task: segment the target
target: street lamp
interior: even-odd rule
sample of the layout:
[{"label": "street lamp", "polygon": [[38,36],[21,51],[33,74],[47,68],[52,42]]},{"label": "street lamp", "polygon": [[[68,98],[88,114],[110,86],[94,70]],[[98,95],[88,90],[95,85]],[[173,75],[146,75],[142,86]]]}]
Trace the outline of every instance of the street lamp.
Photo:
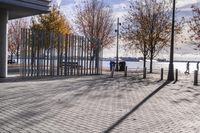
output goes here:
[{"label": "street lamp", "polygon": [[116,71],[118,71],[118,57],[119,59],[118,55],[119,43],[119,27],[121,24],[119,21],[119,17],[117,20],[117,29],[115,31],[117,34],[117,42],[116,55]]},{"label": "street lamp", "polygon": [[174,57],[174,25],[175,21],[174,23],[175,19],[175,0],[173,0],[173,10],[172,21],[172,25],[171,40],[170,55],[170,61],[168,73],[168,81],[173,81],[174,79],[174,67],[173,63]]}]

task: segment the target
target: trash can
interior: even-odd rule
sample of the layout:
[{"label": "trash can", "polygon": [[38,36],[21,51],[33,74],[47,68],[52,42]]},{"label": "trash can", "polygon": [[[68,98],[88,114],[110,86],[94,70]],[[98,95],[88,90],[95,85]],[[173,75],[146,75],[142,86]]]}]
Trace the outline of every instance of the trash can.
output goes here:
[{"label": "trash can", "polygon": [[119,71],[125,71],[126,63],[125,61],[121,61],[120,63],[119,61]]},{"label": "trash can", "polygon": [[110,61],[110,71],[112,71],[112,67],[115,67],[115,62],[114,61]]}]

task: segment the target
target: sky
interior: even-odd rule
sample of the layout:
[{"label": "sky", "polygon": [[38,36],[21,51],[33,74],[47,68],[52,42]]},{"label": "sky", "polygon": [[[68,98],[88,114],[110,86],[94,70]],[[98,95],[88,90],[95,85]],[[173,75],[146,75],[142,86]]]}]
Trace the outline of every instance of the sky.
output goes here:
[{"label": "sky", "polygon": [[[73,26],[75,14],[75,10],[74,10],[76,5],[82,3],[80,2],[84,0],[55,0],[60,7],[61,10],[66,16],[72,24]],[[114,14],[114,16],[117,20],[118,16],[122,22],[123,19],[124,14],[126,14],[126,6],[128,2],[128,0],[104,0],[104,2],[110,6],[113,10]],[[176,0],[176,8],[180,11],[178,16],[183,17],[191,16],[192,14],[191,9],[191,5],[196,5],[200,6],[200,0]],[[116,49],[114,44],[110,49],[105,49],[104,52],[104,57],[114,57],[116,52],[115,53]],[[132,54],[133,53],[128,53],[121,48],[119,55],[122,56],[131,56]],[[188,46],[184,46],[187,47],[184,49],[188,49]],[[139,55],[133,55],[136,56],[141,56]],[[184,50],[187,51],[189,50]],[[116,43],[115,41],[114,43]],[[122,41],[121,43],[123,43]]]},{"label": "sky", "polygon": [[[73,23],[75,15],[75,6],[85,0],[53,0],[59,5],[61,10],[66,16],[73,25]],[[117,20],[118,16],[122,21],[123,19],[124,14],[126,14],[126,5],[127,5],[129,0],[104,0],[104,2],[112,8],[114,13],[114,16]],[[176,6],[179,10],[183,11],[182,12],[181,16],[186,15],[191,15],[191,5],[194,4],[198,3],[198,1],[200,6],[200,0],[176,0]]]},{"label": "sky", "polygon": [[[60,8],[63,13],[71,20],[69,21],[73,21],[74,15],[75,15],[75,11],[74,10],[76,5],[81,3],[84,0],[56,0],[58,4],[59,6],[60,4]],[[124,9],[127,2],[127,0],[104,0],[105,3],[111,7],[112,7],[114,14],[114,15],[116,18],[119,17],[123,16],[123,13],[124,15],[126,10]]]},{"label": "sky", "polygon": [[[121,13],[122,15],[125,11],[124,7],[125,8],[128,1],[129,0],[104,0],[104,2],[112,7],[114,12],[114,15],[118,17],[121,17]],[[59,6],[60,4],[61,9],[68,14],[70,14],[74,12],[74,8],[76,4],[80,4],[81,1],[84,1],[82,0],[56,0],[58,4]],[[181,7],[188,6],[184,9],[187,10],[191,9],[189,8],[191,7],[187,5],[189,5],[194,4],[198,2],[200,2],[200,0],[176,0],[177,4],[176,3],[176,7],[180,8]]]}]

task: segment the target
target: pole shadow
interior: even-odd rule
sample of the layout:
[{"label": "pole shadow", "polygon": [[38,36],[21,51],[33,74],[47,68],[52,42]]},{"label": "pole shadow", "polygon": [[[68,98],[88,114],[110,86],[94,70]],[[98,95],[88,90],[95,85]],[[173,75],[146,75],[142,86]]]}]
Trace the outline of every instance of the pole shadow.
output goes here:
[{"label": "pole shadow", "polygon": [[176,80],[172,83],[175,84],[179,81],[177,80]]},{"label": "pole shadow", "polygon": [[158,83],[162,81],[164,80],[161,79],[156,82]]},{"label": "pole shadow", "polygon": [[171,82],[172,81],[167,81],[164,83],[150,94],[145,98],[138,104],[133,108],[126,114],[119,119],[107,129],[104,131],[102,132],[106,133],[109,133],[115,128],[118,126],[128,117],[138,109],[146,102],[163,88]]}]

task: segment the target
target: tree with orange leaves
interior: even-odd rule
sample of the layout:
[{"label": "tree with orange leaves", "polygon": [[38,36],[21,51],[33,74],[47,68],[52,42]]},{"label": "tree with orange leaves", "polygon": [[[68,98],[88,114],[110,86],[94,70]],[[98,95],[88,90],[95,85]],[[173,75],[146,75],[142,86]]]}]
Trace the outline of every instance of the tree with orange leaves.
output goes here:
[{"label": "tree with orange leaves", "polygon": [[62,14],[56,6],[53,6],[49,13],[46,14],[42,14],[36,17],[32,18],[32,24],[31,28],[33,29],[42,30],[58,33],[66,34],[70,34],[72,32],[71,29],[69,22],[66,17]]}]

